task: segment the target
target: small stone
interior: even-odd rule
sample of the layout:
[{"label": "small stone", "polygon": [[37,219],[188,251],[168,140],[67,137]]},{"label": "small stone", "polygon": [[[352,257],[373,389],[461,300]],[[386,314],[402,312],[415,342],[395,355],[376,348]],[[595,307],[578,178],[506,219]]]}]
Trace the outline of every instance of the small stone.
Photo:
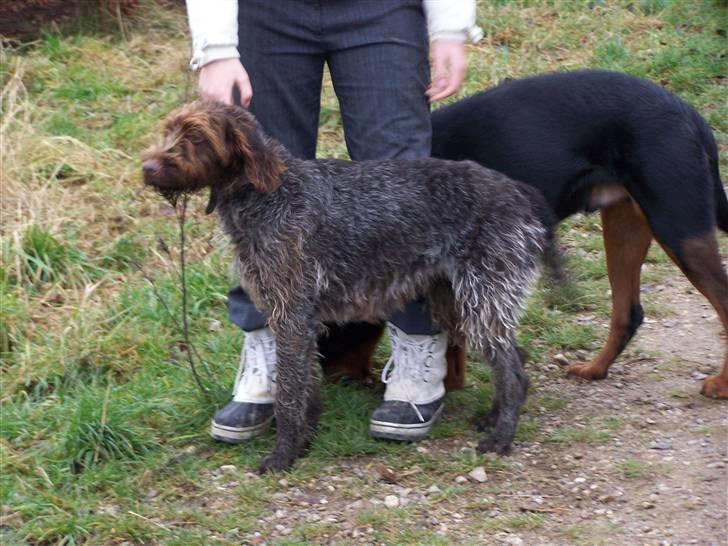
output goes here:
[{"label": "small stone", "polygon": [[483,466],[478,466],[473,469],[468,475],[477,482],[482,483],[488,480],[487,474]]},{"label": "small stone", "polygon": [[288,487],[289,485],[289,484],[288,480],[284,479],[280,479],[278,482],[278,484],[282,487]]},{"label": "small stone", "polygon": [[465,478],[465,477],[461,475],[454,478],[455,483],[462,484],[467,482],[467,478]]},{"label": "small stone", "polygon": [[570,363],[568,359],[566,358],[564,354],[560,353],[554,355],[553,360],[556,364],[558,364],[562,366],[568,366]]},{"label": "small stone", "polygon": [[427,494],[436,494],[441,492],[441,489],[435,484],[434,484],[430,486],[426,491]]},{"label": "small stone", "polygon": [[395,508],[399,506],[400,502],[399,497],[398,497],[394,495],[387,495],[384,500],[384,505],[388,508]]},{"label": "small stone", "polygon": [[227,473],[232,473],[236,472],[237,468],[235,465],[223,465],[219,467],[219,471],[224,474]]},{"label": "small stone", "polygon": [[217,320],[212,320],[209,325],[208,329],[210,330],[208,331],[216,331],[221,329],[222,325],[221,321]]},{"label": "small stone", "polygon": [[668,439],[657,439],[650,444],[650,449],[661,450],[672,450],[672,442]]},{"label": "small stone", "polygon": [[604,494],[606,495],[601,495],[597,500],[602,503],[607,503],[612,502],[615,500],[614,496],[609,494]]},{"label": "small stone", "polygon": [[429,453],[429,449],[423,446],[417,446],[416,449],[417,452],[423,454],[427,454]]}]

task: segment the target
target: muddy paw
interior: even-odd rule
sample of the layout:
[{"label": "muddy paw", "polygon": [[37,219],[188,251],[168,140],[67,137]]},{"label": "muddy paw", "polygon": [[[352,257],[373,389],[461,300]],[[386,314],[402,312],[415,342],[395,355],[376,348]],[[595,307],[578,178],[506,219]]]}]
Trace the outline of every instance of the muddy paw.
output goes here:
[{"label": "muddy paw", "polygon": [[728,383],[718,375],[710,376],[705,379],[701,390],[701,394],[707,397],[722,399],[728,399]]},{"label": "muddy paw", "polygon": [[509,455],[512,450],[512,446],[511,442],[505,442],[496,438],[493,434],[483,439],[478,443],[477,451],[481,453],[487,453],[491,452],[496,453],[499,455]]},{"label": "muddy paw", "polygon": [[263,474],[271,472],[277,472],[290,469],[293,465],[294,460],[292,457],[273,453],[264,458],[258,469],[258,473],[262,475]]},{"label": "muddy paw", "polygon": [[606,378],[609,371],[600,369],[591,362],[583,362],[570,365],[567,369],[567,375],[578,377],[588,380],[600,380]]},{"label": "muddy paw", "polygon": [[488,413],[476,421],[476,430],[479,432],[483,432],[493,429],[498,419],[498,410],[492,410]]}]

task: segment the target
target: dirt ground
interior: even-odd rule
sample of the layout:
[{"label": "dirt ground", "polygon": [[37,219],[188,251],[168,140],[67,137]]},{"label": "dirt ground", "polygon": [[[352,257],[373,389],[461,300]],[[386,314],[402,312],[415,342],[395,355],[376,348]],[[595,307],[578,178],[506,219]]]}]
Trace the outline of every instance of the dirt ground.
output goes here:
[{"label": "dirt ground", "polygon": [[[539,408],[539,441],[519,441],[503,469],[489,468],[486,475],[472,477],[468,471],[428,481],[426,470],[390,472],[375,460],[362,458],[325,468],[325,475],[296,486],[280,481],[281,489],[270,498],[270,512],[261,516],[258,531],[237,535],[235,528],[223,538],[239,543],[300,543],[302,528],[309,524],[311,543],[360,544],[420,544],[441,543],[530,545],[543,544],[692,544],[711,545],[728,544],[728,404],[699,396],[702,377],[719,369],[724,349],[719,321],[702,297],[682,277],[672,276],[658,284],[644,286],[645,300],[659,306],[661,318],[647,319],[630,350],[613,366],[608,380],[590,383],[566,379],[562,363],[549,362],[530,367],[537,392],[565,402],[555,409]],[[432,459],[468,456],[475,443],[448,439],[423,442],[412,448]],[[223,508],[226,502],[226,468],[213,474],[219,496],[209,504]],[[243,479],[258,480],[250,473]]]}]

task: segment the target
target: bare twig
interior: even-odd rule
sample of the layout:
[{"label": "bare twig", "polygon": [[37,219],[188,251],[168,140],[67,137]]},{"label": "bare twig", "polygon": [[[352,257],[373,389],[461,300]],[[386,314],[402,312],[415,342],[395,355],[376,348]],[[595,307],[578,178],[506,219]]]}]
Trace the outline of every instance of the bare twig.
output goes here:
[{"label": "bare twig", "polygon": [[189,329],[187,309],[187,292],[185,258],[185,220],[187,207],[189,199],[189,195],[185,193],[179,208],[178,219],[180,234],[180,253],[179,255],[182,297],[182,319],[183,335],[185,344],[184,346],[192,373],[201,390],[208,396],[209,392],[204,386],[198,373],[193,356],[191,341],[189,335]]}]

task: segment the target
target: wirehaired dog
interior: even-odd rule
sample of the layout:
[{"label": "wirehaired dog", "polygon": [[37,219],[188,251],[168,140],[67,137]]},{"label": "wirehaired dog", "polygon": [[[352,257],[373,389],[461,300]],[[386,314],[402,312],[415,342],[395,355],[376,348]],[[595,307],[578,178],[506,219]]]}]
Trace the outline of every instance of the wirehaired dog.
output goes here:
[{"label": "wirehaired dog", "polygon": [[269,316],[269,324],[277,339],[277,438],[273,452],[262,461],[260,472],[289,468],[308,444],[319,415],[318,383],[314,369],[317,336],[325,322],[381,321],[406,302],[424,295],[440,327],[483,353],[495,372],[496,396],[491,414],[485,417],[483,425],[493,424],[492,432],[479,442],[479,451],[509,452],[528,383],[513,337],[520,311],[536,277],[541,254],[553,247],[547,206],[535,190],[471,162],[453,162],[433,159],[393,161],[298,160],[266,135],[251,114],[241,108],[213,102],[194,102],[171,114],[166,121],[161,144],[145,154],[143,180],[169,198],[210,187],[209,211],[216,209],[237,253],[236,263],[243,285],[257,306]]}]

